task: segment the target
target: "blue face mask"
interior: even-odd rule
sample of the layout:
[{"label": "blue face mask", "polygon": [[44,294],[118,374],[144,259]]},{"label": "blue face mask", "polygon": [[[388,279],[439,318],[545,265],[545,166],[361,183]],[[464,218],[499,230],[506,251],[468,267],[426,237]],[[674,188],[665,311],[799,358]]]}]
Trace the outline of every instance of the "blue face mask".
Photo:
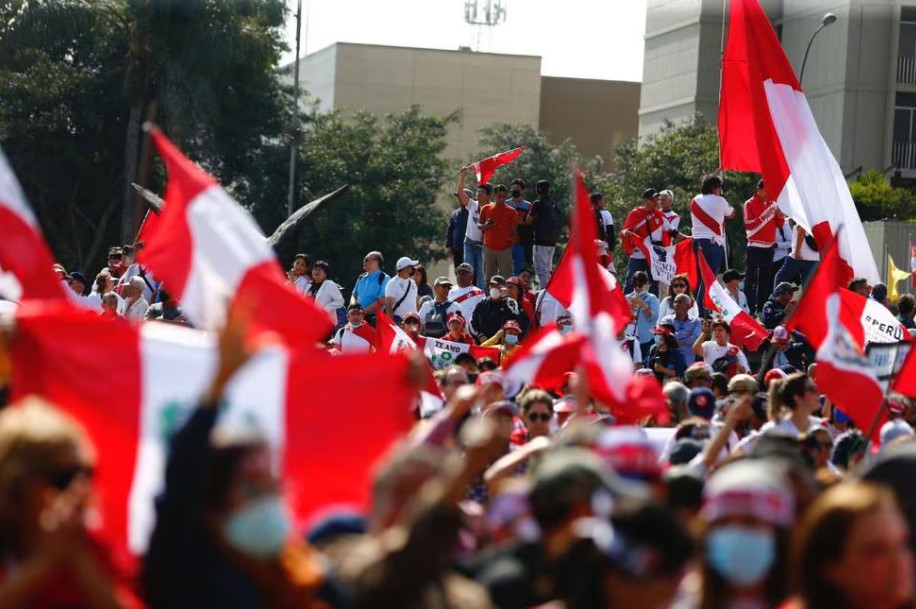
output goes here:
[{"label": "blue face mask", "polygon": [[745,290],[745,285],[744,281],[741,281],[738,286],[738,290],[742,292],[746,291]]},{"label": "blue face mask", "polygon": [[775,559],[776,552],[774,535],[771,531],[735,525],[729,525],[713,529],[708,535],[706,559],[709,565],[730,584],[741,587],[746,587],[760,583],[767,575]]},{"label": "blue face mask", "polygon": [[230,515],[225,523],[223,532],[227,541],[233,548],[254,559],[265,560],[276,558],[282,550],[292,530],[292,526],[283,501],[280,496],[269,496],[249,502]]},{"label": "blue face mask", "polygon": [[572,325],[559,325],[558,328],[559,332],[564,335],[567,334],[572,331],[573,328]]},{"label": "blue face mask", "polygon": [[506,344],[513,345],[517,344],[518,342],[519,337],[516,335],[506,334],[504,337],[504,341]]},{"label": "blue face mask", "polygon": [[663,336],[661,335],[656,335],[655,340],[655,344],[658,345],[662,345],[665,341]]}]

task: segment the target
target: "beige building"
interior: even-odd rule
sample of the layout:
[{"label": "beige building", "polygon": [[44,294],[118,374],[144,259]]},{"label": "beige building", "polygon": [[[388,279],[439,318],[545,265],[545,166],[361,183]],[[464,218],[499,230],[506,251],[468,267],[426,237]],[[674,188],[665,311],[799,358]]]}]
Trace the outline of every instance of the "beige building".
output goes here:
[{"label": "beige building", "polygon": [[378,114],[401,112],[416,103],[428,113],[445,115],[461,110],[462,122],[451,128],[447,137],[446,156],[466,160],[479,149],[479,133],[482,128],[499,122],[518,123],[540,128],[556,143],[569,138],[585,156],[601,155],[607,162],[612,160],[614,147],[636,136],[640,83],[547,77],[541,75],[541,58],[536,56],[514,55],[343,43],[335,43],[300,60],[300,81],[303,89],[319,99],[319,110],[365,110]]}]

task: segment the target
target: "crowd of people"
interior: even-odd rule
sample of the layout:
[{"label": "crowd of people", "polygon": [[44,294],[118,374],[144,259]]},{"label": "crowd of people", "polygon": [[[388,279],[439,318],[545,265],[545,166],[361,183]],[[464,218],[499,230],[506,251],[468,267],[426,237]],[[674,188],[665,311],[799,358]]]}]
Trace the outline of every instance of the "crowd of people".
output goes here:
[{"label": "crowd of people", "polygon": [[[707,177],[688,206],[693,233],[685,233],[672,191],[649,188],[618,230],[602,195],[592,194],[601,265],[618,278],[633,316],[618,333],[619,347],[632,358],[637,375],[653,376],[661,386],[669,417],[648,417],[638,425],[618,424],[610,410],[593,399],[582,370],[569,371],[557,387],[517,386],[502,373],[528,335],[553,323],[565,334],[577,321],[547,289],[566,222],[546,180],[536,182],[536,201],[525,200],[525,181],[466,189],[464,168],[455,187],[458,207],[448,218],[446,248],[455,275],[429,279],[420,261],[403,255],[390,267],[380,251],[369,251],[352,286],[339,286],[328,263],[300,253],[291,263],[287,282],[337,321],[325,347],[339,354],[375,352],[382,313],[418,344],[430,339],[499,349],[499,358],[476,358],[469,350],[434,374],[445,405],[437,411],[417,413],[416,426],[378,463],[368,513],[331,512],[299,531],[288,514],[270,448],[258,437],[221,438],[215,431],[225,388],[252,355],[243,313],[233,312],[219,338],[219,364],[209,389],[172,441],[154,534],[136,572],[122,564],[91,532],[94,454],[86,436],[64,413],[37,399],[0,411],[0,608],[224,607],[319,608],[466,607],[578,609],[900,609],[916,606],[916,433],[916,402],[896,394],[886,400],[886,423],[864,430],[820,394],[813,350],[801,333],[786,331],[798,291],[818,260],[817,245],[802,228],[782,216],[761,182],[740,213],[747,233],[746,272],[726,267],[725,223],[740,214],[723,196],[721,178]],[[54,267],[77,301],[105,317],[187,324],[180,306],[136,259],[141,243],[110,249],[107,266],[90,282],[84,274]],[[675,274],[667,285],[655,280],[644,247],[665,248],[689,236],[737,304],[771,333],[762,348],[752,353],[732,343],[729,323],[705,308],[702,285],[692,285],[688,274]],[[915,335],[913,296],[888,304],[886,288],[855,278],[848,288],[894,309],[899,321]],[[619,276],[611,257],[618,246],[627,253],[627,267]]]}]

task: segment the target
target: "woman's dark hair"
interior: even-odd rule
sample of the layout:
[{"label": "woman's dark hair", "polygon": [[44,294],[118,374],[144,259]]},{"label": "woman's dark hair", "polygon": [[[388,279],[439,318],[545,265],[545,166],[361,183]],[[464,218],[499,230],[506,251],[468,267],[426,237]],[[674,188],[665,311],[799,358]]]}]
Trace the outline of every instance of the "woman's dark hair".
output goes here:
[{"label": "woman's dark hair", "polygon": [[312,270],[319,268],[323,269],[326,274],[330,273],[329,272],[329,264],[323,260],[319,260],[310,266]]},{"label": "woman's dark hair", "polygon": [[632,282],[634,286],[641,286],[648,285],[649,281],[647,273],[643,271],[638,271],[634,273]]},{"label": "woman's dark hair", "polygon": [[307,266],[310,264],[310,259],[308,255],[304,253],[299,253],[294,256],[294,261],[296,260],[303,259]]},{"label": "woman's dark hair", "polygon": [[890,490],[866,482],[847,481],[824,492],[808,510],[797,527],[791,554],[794,593],[798,594],[805,609],[843,609],[850,606],[844,594],[825,575],[825,568],[843,559],[845,547],[851,530],[859,519],[889,506],[897,508],[896,500]]},{"label": "woman's dark hair", "polygon": [[488,357],[484,357],[477,360],[478,369],[481,372],[496,370],[498,367],[496,363],[492,359]]},{"label": "woman's dark hair", "polygon": [[668,335],[663,335],[663,341],[668,351],[671,352],[679,348],[677,340],[675,336],[671,334],[666,334]]},{"label": "woman's dark hair", "polygon": [[418,278],[417,283],[419,288],[420,287],[428,285],[428,279],[427,272],[425,268],[422,264],[415,265],[415,273]]},{"label": "woman's dark hair", "polygon": [[604,199],[604,195],[596,192],[597,193],[592,193],[590,196],[590,201],[592,204],[596,204],[600,202],[603,197]]},{"label": "woman's dark hair", "polygon": [[712,322],[711,326],[711,330],[715,330],[718,327],[724,329],[726,333],[730,336],[731,332],[728,322],[721,318],[718,318]]},{"label": "woman's dark hair", "polygon": [[898,311],[900,315],[907,315],[913,312],[914,308],[916,308],[916,297],[910,294],[902,294],[898,302]]},{"label": "woman's dark hair", "polygon": [[[677,282],[683,282],[687,287],[684,293],[688,295],[692,294],[692,290],[689,279],[686,273],[682,273],[673,276],[671,280],[671,287]],[[670,289],[666,298],[669,308],[673,308],[674,303],[674,299],[677,295]]]},{"label": "woman's dark hair", "polygon": [[547,392],[539,389],[532,389],[524,394],[520,401],[519,405],[520,411],[523,415],[527,415],[528,412],[534,404],[546,404],[552,412],[553,406],[553,400]]},{"label": "woman's dark hair", "polygon": [[718,176],[713,174],[705,177],[702,182],[701,189],[701,194],[712,194],[713,190],[723,187],[723,180]]},{"label": "woman's dark hair", "polygon": [[860,453],[864,454],[867,447],[867,441],[861,431],[857,430],[848,430],[839,436],[836,440],[829,460],[835,465],[844,469],[849,469],[851,459],[855,454]]}]

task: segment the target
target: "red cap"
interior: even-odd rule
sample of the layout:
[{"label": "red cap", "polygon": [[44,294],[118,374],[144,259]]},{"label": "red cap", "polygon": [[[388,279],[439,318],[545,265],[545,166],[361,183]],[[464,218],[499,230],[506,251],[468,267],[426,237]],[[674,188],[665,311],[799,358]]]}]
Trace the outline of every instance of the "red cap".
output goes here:
[{"label": "red cap", "polygon": [[453,321],[457,321],[463,325],[461,326],[466,326],[466,321],[462,315],[458,313],[453,312],[448,315],[447,320],[447,325]]}]

